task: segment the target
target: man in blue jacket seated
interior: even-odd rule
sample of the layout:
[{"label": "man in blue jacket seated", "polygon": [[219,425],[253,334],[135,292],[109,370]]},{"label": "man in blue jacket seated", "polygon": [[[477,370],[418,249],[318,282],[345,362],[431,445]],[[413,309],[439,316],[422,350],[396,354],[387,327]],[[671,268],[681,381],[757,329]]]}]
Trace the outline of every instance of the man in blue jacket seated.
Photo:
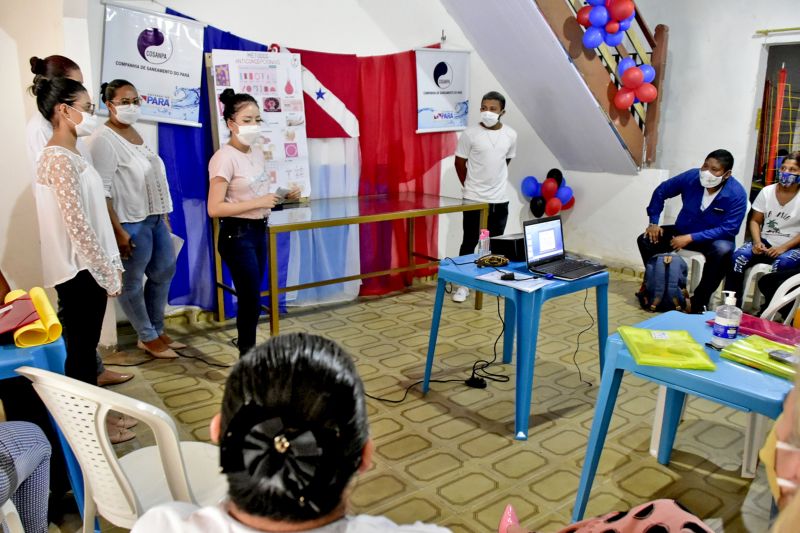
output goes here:
[{"label": "man in blue jacket seated", "polygon": [[[680,250],[684,248],[702,253],[706,260],[701,280],[691,299],[691,312],[698,313],[703,312],[710,298],[723,279],[735,246],[734,240],[740,228],[747,210],[747,195],[743,187],[731,174],[734,158],[727,150],[720,149],[712,152],[706,158],[702,167],[688,170],[661,183],[655,190],[647,209],[650,224],[644,233],[638,237],[637,242],[644,263],[657,254]],[[658,226],[665,200],[679,195],[682,200],[682,207],[674,225]]]}]

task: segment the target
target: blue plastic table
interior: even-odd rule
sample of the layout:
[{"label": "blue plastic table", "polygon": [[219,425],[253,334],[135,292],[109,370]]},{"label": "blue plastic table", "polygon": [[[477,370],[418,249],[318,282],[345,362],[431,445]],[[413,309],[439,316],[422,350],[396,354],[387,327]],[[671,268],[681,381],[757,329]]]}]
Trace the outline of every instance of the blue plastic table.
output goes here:
[{"label": "blue plastic table", "polygon": [[[753,412],[775,419],[782,411],[784,397],[792,387],[792,382],[722,358],[718,352],[706,346],[706,351],[718,367],[713,371],[689,370],[637,365],[619,335],[615,334],[607,338],[606,357],[585,459],[572,517],[573,521],[580,521],[583,517],[613,411],[623,373],[627,371],[641,378],[667,387],[665,407],[658,453],[658,462],[665,465],[669,463],[678,425],[687,393],[746,412]],[[697,315],[688,315],[674,310],[639,323],[637,327],[662,330],[687,330],[697,342],[704,344],[712,338],[711,329],[705,322],[714,316],[713,312]]]},{"label": "blue plastic table", "polygon": [[[15,370],[23,366],[30,366],[58,373],[64,374],[64,366],[66,358],[66,348],[62,337],[51,343],[29,348],[19,348],[12,344],[0,345],[0,380],[19,377]],[[58,436],[64,455],[68,476],[79,511],[83,514],[83,505],[84,497],[82,472],[76,458],[58,426],[54,423],[54,427]],[[100,530],[96,522],[96,530]]]},{"label": "blue plastic table", "polygon": [[[608,333],[608,272],[603,272],[571,282],[555,280],[551,283],[531,293],[476,278],[491,270],[487,268],[479,268],[473,263],[475,254],[442,261],[439,268],[437,289],[434,306],[423,386],[423,394],[428,392],[446,284],[448,282],[505,298],[505,321],[506,327],[504,335],[503,362],[507,364],[511,362],[516,328],[517,350],[515,424],[515,439],[527,441],[531,403],[537,338],[542,305],[547,300],[593,287],[596,289],[598,339],[605,339]],[[530,277],[526,264],[521,262],[502,267],[502,271],[512,271],[519,277]],[[604,354],[604,343],[600,341],[599,356],[602,368]]]}]

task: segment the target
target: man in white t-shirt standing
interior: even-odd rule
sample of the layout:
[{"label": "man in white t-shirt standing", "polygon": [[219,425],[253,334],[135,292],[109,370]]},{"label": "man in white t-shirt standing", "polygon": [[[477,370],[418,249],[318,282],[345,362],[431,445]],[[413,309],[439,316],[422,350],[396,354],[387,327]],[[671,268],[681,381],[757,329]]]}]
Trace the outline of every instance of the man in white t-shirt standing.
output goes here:
[{"label": "man in white t-shirt standing", "polygon": [[[455,166],[458,177],[463,187],[463,198],[472,201],[485,202],[489,204],[488,228],[491,236],[503,235],[508,217],[508,197],[506,193],[506,185],[508,177],[508,165],[516,152],[517,133],[510,127],[501,123],[500,119],[505,113],[505,97],[497,91],[491,91],[483,96],[481,103],[481,122],[476,126],[470,127],[463,131],[459,139],[455,155]],[[480,229],[480,211],[469,211],[463,213],[463,237],[459,255],[465,255],[473,253],[479,239]],[[452,298],[455,302],[464,302],[470,293],[467,287],[457,287]]]}]

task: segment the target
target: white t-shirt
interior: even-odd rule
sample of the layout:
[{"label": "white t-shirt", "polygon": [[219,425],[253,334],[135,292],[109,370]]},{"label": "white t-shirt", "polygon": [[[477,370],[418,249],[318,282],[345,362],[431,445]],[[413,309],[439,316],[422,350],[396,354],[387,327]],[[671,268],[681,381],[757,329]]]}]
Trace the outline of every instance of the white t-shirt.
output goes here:
[{"label": "white t-shirt", "polygon": [[787,242],[800,233],[800,192],[785,205],[781,206],[777,200],[776,191],[779,184],[773,184],[762,188],[752,205],[752,209],[764,214],[764,220],[761,230],[761,237],[773,246],[780,246]]},{"label": "white t-shirt", "polygon": [[500,129],[494,130],[488,129],[480,125],[476,125],[468,128],[461,133],[458,141],[455,156],[467,159],[467,176],[464,184],[463,197],[469,200],[492,203],[503,203],[509,201],[504,188],[508,178],[508,170],[506,160],[515,157],[516,151],[517,133],[507,125],[503,125]]},{"label": "white t-shirt", "polygon": [[[37,110],[28,122],[26,127],[27,145],[28,154],[34,178],[35,179],[36,168],[35,167],[37,158],[53,134],[52,124],[43,117]],[[93,161],[88,147],[84,141],[84,137],[78,137],[76,147],[85,160],[91,165],[93,165]]]},{"label": "white t-shirt", "polygon": [[108,212],[102,181],[96,170],[79,155],[61,146],[51,146],[42,150],[37,161],[37,178],[34,187],[40,234],[44,283],[49,288],[72,279],[82,270],[88,270],[100,286],[113,295],[121,290],[120,274],[123,270],[118,248]]},{"label": "white t-shirt", "polygon": [[722,189],[717,190],[713,193],[709,193],[708,189],[705,189],[701,201],[701,208],[700,206],[701,211],[705,211],[710,205]]},{"label": "white t-shirt", "polygon": [[[163,504],[149,510],[135,523],[130,533],[148,533],[159,532],[182,533],[265,533],[261,530],[253,529],[239,522],[228,514],[223,504],[215,506],[200,507],[182,502],[173,502]],[[363,515],[357,515],[344,518],[320,528],[309,530],[303,533],[377,533],[386,532],[409,533],[450,533],[449,529],[419,522],[411,525],[398,525],[386,518]]]},{"label": "white t-shirt", "polygon": [[[209,162],[209,179],[220,177],[224,178],[228,183],[225,201],[231,203],[244,202],[268,194],[274,184],[267,174],[263,151],[258,146],[252,147],[246,154],[229,144],[225,144],[214,154]],[[239,218],[264,219],[270,214],[271,209],[255,209],[236,215]]]},{"label": "white t-shirt", "polygon": [[90,148],[95,167],[103,180],[106,197],[112,199],[114,209],[120,221],[124,223],[140,222],[150,215],[162,215],[172,211],[172,202],[167,181],[164,163],[159,156],[144,144],[138,145],[132,143],[104,124],[89,138]]}]

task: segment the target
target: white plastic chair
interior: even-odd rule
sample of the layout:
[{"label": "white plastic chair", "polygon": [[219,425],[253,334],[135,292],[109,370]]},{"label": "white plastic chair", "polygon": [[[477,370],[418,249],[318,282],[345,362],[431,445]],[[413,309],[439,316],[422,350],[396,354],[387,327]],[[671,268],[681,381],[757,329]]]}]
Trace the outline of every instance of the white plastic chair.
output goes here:
[{"label": "white plastic chair", "polygon": [[761,277],[770,272],[772,267],[771,264],[765,263],[760,263],[748,268],[745,272],[742,297],[743,305],[751,289],[753,290],[753,296],[751,300],[752,309],[757,312],[761,305],[763,296],[759,290],[757,284]]},{"label": "white plastic chair", "polygon": [[693,293],[701,279],[706,260],[705,256],[699,252],[686,249],[681,249],[676,253],[680,256],[685,259],[689,267],[689,279],[688,288],[690,293]]},{"label": "white plastic chair", "polygon": [[779,311],[785,306],[793,302],[791,310],[784,319],[784,324],[791,325],[800,304],[800,274],[796,274],[785,281],[780,285],[766,309],[760,316],[768,320],[773,320]]},{"label": "white plastic chair", "polygon": [[[219,452],[217,446],[199,442],[180,442],[175,424],[165,412],[151,405],[120,394],[87,384],[62,375],[30,367],[20,367],[17,372],[31,380],[34,388],[45,404],[69,443],[81,467],[84,483],[83,533],[93,532],[96,513],[117,526],[130,529],[138,518],[151,507],[172,501],[190,502],[201,506],[217,504],[227,494],[227,482],[219,467]],[[108,437],[105,423],[106,415],[112,410],[132,417],[148,425],[155,435],[156,445],[142,448],[118,458]]]},{"label": "white plastic chair", "polygon": [[2,525],[4,522],[9,533],[25,533],[22,523],[16,508],[10,499],[0,506],[0,531],[2,531]]}]

